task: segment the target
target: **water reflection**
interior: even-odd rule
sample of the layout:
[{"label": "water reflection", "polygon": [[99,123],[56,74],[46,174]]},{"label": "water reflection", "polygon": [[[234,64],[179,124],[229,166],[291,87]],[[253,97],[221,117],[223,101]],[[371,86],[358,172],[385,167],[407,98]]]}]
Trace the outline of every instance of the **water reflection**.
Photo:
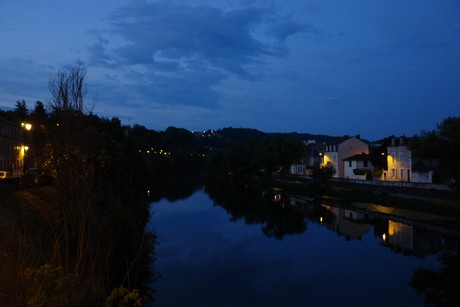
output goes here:
[{"label": "water reflection", "polygon": [[224,189],[216,189],[210,188],[207,191],[212,199],[214,199],[217,205],[223,207],[231,216],[232,221],[244,220],[246,224],[262,224],[262,231],[266,236],[275,238],[281,240],[287,235],[300,234],[306,231],[306,225],[304,221],[304,214],[302,210],[295,206],[290,206],[290,199],[288,194],[280,190],[263,191],[259,193],[249,190],[240,191]]},{"label": "water reflection", "polygon": [[456,237],[460,235],[460,231],[454,228],[444,227],[437,227],[437,231],[431,231],[432,225],[414,222],[408,217],[401,217],[389,215],[384,216],[379,212],[371,212],[367,209],[360,210],[352,208],[352,204],[344,204],[336,200],[317,199],[303,195],[297,195],[278,189],[258,192],[247,188],[243,190],[231,190],[226,192],[222,189],[217,191],[211,189],[207,192],[214,199],[216,204],[226,209],[232,216],[231,220],[235,221],[242,219],[248,224],[262,224],[262,232],[268,236],[282,239],[285,235],[300,234],[306,231],[308,223],[317,223],[345,238],[345,240],[361,240],[364,235],[374,228],[374,236],[382,238],[382,245],[388,247],[393,251],[405,255],[410,255],[421,258],[440,252],[446,236],[452,236]]},{"label": "water reflection", "polygon": [[[170,300],[180,304],[184,302],[172,296],[176,292],[187,291],[191,303],[200,305],[206,301],[214,304],[229,303],[241,305],[248,302],[256,304],[272,305],[290,303],[296,305],[308,302],[312,305],[324,304],[353,305],[372,302],[375,306],[419,305],[420,301],[414,300],[410,293],[431,304],[449,306],[458,301],[458,288],[460,272],[458,243],[459,232],[456,226],[422,223],[415,218],[407,215],[388,214],[365,206],[355,206],[332,199],[324,199],[294,194],[278,189],[261,191],[247,187],[239,188],[216,186],[211,185],[204,189],[213,201],[208,210],[201,195],[199,205],[188,204],[174,214],[173,206],[168,205],[159,219],[163,219],[165,224],[156,221],[158,227],[170,227],[172,235],[166,235],[160,243],[160,248],[166,244],[165,252],[168,256],[162,260],[162,251],[159,252],[159,271],[168,278],[170,287],[159,286],[158,296],[161,303]],[[234,280],[231,284],[232,293],[227,293],[223,284],[224,280]],[[342,298],[340,303],[333,297],[329,297],[325,287]],[[270,293],[269,297],[259,285],[264,285]],[[223,208],[228,215],[220,215],[218,208]],[[441,259],[433,266],[433,261],[439,254]],[[236,272],[240,272],[244,281],[238,279]],[[256,238],[257,232],[267,239]],[[187,290],[180,288],[182,284],[187,284]],[[209,293],[221,293],[219,297]],[[209,289],[204,294],[202,287]],[[162,293],[167,293],[166,298],[162,298]]]}]

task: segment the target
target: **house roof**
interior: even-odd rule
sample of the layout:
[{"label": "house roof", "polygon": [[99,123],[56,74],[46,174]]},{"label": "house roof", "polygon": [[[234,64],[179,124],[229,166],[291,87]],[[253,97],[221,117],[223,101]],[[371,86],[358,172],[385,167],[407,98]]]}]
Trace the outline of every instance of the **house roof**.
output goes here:
[{"label": "house roof", "polygon": [[371,160],[371,156],[368,154],[363,153],[361,154],[353,155],[353,156],[343,159],[343,161],[369,161]]}]

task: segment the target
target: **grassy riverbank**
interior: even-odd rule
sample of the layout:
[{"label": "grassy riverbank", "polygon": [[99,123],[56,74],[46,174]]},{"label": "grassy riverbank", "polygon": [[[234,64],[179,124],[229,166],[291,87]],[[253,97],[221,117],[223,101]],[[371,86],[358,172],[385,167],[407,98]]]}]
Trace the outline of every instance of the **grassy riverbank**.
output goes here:
[{"label": "grassy riverbank", "polygon": [[[154,234],[145,232],[145,214],[140,215],[137,208],[128,208],[112,201],[104,211],[100,210],[93,216],[88,216],[86,223],[94,223],[87,233],[77,232],[80,219],[75,218],[75,213],[70,207],[64,220],[58,200],[57,190],[52,186],[28,188],[0,195],[0,277],[0,300],[9,306],[20,306],[32,302],[42,305],[78,306],[83,305],[98,305],[106,299],[113,290],[130,295],[124,284],[125,279],[137,278],[135,286],[142,291],[143,296],[148,296],[152,275],[150,269],[152,258],[153,245],[155,240]],[[85,247],[88,252],[87,258],[95,265],[79,274],[75,273],[79,265],[76,253],[85,252],[80,246]],[[136,291],[136,298],[140,297]]]}]

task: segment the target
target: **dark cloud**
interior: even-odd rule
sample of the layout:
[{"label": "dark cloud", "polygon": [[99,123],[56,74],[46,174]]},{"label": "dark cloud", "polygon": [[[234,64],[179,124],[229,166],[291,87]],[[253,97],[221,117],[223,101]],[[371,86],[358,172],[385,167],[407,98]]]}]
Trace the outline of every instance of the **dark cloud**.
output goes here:
[{"label": "dark cloud", "polygon": [[[111,41],[117,41],[121,38],[123,42],[112,48],[107,38],[98,37],[98,41],[88,49],[92,63],[110,66],[122,66],[143,65],[146,70],[141,74],[132,73],[129,77],[139,81],[128,85],[132,90],[133,86],[142,94],[158,103],[197,105],[210,107],[215,106],[220,95],[212,88],[231,75],[245,79],[257,78],[250,71],[249,66],[264,64],[264,57],[269,56],[279,57],[285,55],[287,49],[284,43],[287,37],[304,30],[304,26],[291,21],[287,18],[278,16],[272,8],[256,6],[226,10],[209,6],[197,6],[175,5],[167,2],[155,3],[147,3],[143,1],[137,1],[119,9],[109,18],[112,29],[110,29]],[[270,28],[269,35],[278,40],[275,44],[264,41],[253,33],[257,27]],[[96,32],[100,36],[103,31]]]},{"label": "dark cloud", "polygon": [[[168,3],[159,3],[149,4],[136,2],[128,7],[119,10],[112,18],[113,32],[122,37],[131,44],[130,48],[145,51],[149,50],[151,55],[161,50],[163,55],[171,58],[192,57],[198,57],[216,67],[222,68],[230,72],[238,74],[245,74],[243,66],[254,62],[254,58],[273,53],[272,47],[257,40],[251,35],[252,28],[263,21],[263,16],[272,12],[263,8],[250,8],[227,11],[211,7],[176,6]],[[129,62],[143,62],[144,57],[138,58],[136,54],[119,54]]]},{"label": "dark cloud", "polygon": [[124,59],[124,64],[129,64],[133,65],[138,64],[153,64],[153,55],[151,50],[144,45],[136,44],[130,44],[116,49],[115,52],[120,58]]},{"label": "dark cloud", "polygon": [[95,64],[105,64],[109,63],[110,59],[110,58],[107,53],[106,48],[108,41],[109,40],[98,37],[98,41],[94,44],[92,46],[88,47],[88,50],[90,54],[89,62]]},{"label": "dark cloud", "polygon": [[268,34],[275,37],[278,41],[283,42],[291,35],[292,35],[305,30],[305,26],[299,24],[294,22],[288,22],[277,25],[276,25],[270,30],[266,33]]}]

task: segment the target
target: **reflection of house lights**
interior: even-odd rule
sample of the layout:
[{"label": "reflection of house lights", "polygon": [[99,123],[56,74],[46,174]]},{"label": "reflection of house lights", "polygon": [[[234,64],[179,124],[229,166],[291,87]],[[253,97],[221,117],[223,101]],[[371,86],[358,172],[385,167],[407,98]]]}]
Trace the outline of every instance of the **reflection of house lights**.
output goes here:
[{"label": "reflection of house lights", "polygon": [[320,217],[320,223],[324,222],[323,221],[323,217]]}]

